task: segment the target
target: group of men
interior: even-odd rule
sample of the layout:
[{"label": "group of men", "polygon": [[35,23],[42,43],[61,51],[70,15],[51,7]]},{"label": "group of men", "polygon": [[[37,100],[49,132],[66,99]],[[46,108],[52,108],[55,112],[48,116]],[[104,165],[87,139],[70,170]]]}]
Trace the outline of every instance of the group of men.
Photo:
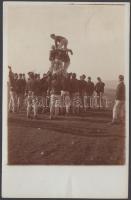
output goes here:
[{"label": "group of men", "polygon": [[[13,73],[11,68],[9,65],[9,111],[14,112],[19,112],[25,104],[28,118],[32,118],[32,112],[34,118],[37,118],[41,107],[43,112],[48,106],[50,110],[50,119],[54,118],[60,114],[64,114],[69,115],[70,113],[74,114],[78,114],[82,111],[86,112],[91,106],[94,93],[96,97],[98,107],[100,108],[104,106],[103,97],[105,84],[100,77],[97,77],[97,83],[95,84],[92,82],[91,77],[88,77],[86,82],[86,74],[81,75],[79,81],[75,73],[66,73],[70,63],[69,52],[72,56],[73,54],[72,50],[67,48],[68,41],[64,36],[59,36],[52,34],[49,36],[54,40],[54,44],[50,51],[49,60],[51,61],[51,65],[49,71],[40,78],[40,74],[35,74],[32,72],[28,72],[28,79],[27,81],[24,74],[19,74]],[[116,94],[116,99],[115,104],[113,110],[113,117],[112,124],[116,124],[119,118],[123,119],[124,113],[125,89],[124,80],[124,76],[120,75],[119,78],[119,83],[117,87]]]},{"label": "group of men", "polygon": [[[81,75],[79,81],[76,77],[76,73],[66,73],[66,75],[58,74],[53,74],[49,72],[47,74],[43,74],[43,76],[41,79],[39,74],[35,74],[32,72],[28,72],[28,80],[25,79],[25,75],[21,74],[17,75],[17,74],[12,72],[11,68],[9,66],[9,89],[10,93],[9,104],[9,110],[13,112],[18,112],[23,109],[23,104],[26,102],[27,117],[31,117],[32,110],[35,118],[37,117],[40,105],[44,111],[48,106],[50,109],[50,117],[51,119],[61,113],[61,114],[66,113],[67,115],[72,112],[78,114],[81,110],[86,112],[87,108],[91,107],[90,103],[90,99],[95,92],[97,96],[101,98],[104,92],[104,88],[105,84],[104,84],[99,76],[97,79],[98,81],[96,85],[92,82],[91,77],[88,77],[88,82],[85,75]],[[98,106],[100,106],[100,102],[98,102]]]}]

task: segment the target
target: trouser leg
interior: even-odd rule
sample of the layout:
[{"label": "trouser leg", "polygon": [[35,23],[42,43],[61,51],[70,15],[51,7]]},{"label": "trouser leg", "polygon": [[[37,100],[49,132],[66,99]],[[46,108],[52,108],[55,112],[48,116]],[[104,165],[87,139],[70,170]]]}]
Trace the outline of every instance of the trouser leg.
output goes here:
[{"label": "trouser leg", "polygon": [[32,106],[28,104],[27,105],[27,117],[31,117],[31,112]]},{"label": "trouser leg", "polygon": [[55,116],[58,116],[59,115],[59,111],[61,102],[61,96],[60,95],[56,95],[55,106]]},{"label": "trouser leg", "polygon": [[23,98],[21,93],[19,96],[18,94],[17,103],[17,111],[20,111],[22,107],[22,102]]},{"label": "trouser leg", "polygon": [[15,112],[17,108],[17,99],[18,97],[16,93],[14,92],[13,91],[12,98],[12,108],[13,112]]},{"label": "trouser leg", "polygon": [[55,110],[55,95],[51,95],[50,100],[50,117],[53,117]]},{"label": "trouser leg", "polygon": [[119,117],[119,111],[120,105],[120,101],[116,100],[115,103],[114,107],[113,108],[113,121],[117,121]]},{"label": "trouser leg", "polygon": [[13,92],[10,92],[9,101],[9,111],[13,111],[13,104],[14,98],[13,100],[14,96],[13,98]]},{"label": "trouser leg", "polygon": [[122,102],[120,108],[120,119],[123,123],[125,120],[125,104],[126,103]]},{"label": "trouser leg", "polygon": [[34,103],[33,108],[33,113],[34,117],[37,117],[38,111],[38,107],[37,103]]}]

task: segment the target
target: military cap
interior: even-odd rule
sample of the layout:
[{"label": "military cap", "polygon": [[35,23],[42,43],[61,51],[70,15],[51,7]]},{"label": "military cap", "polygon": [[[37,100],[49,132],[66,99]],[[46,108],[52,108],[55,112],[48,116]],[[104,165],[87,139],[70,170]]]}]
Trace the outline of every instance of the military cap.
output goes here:
[{"label": "military cap", "polygon": [[124,80],[124,76],[123,75],[119,75],[119,79],[122,80]]}]

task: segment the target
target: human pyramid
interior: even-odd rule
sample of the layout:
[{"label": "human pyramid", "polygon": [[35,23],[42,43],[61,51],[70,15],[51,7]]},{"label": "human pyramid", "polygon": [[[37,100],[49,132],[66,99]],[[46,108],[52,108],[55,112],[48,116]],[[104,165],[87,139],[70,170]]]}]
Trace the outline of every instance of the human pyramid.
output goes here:
[{"label": "human pyramid", "polygon": [[61,74],[65,75],[67,72],[67,70],[70,64],[70,61],[69,52],[72,56],[73,54],[72,50],[67,48],[68,42],[68,41],[65,37],[59,36],[54,35],[56,34],[51,34],[50,37],[54,40],[55,44],[56,45],[52,45],[52,50],[51,48],[49,59],[51,62],[51,66],[49,72],[50,70],[51,74]]},{"label": "human pyramid", "polygon": [[22,111],[22,108],[26,109],[27,117],[30,118],[37,118],[41,109],[43,114],[48,110],[50,113],[50,119],[57,117],[59,115],[79,114],[81,112],[87,112],[87,109],[96,107],[100,108],[104,107],[108,107],[107,103],[107,99],[104,100],[104,89],[105,85],[102,81],[100,77],[96,77],[98,82],[94,84],[89,76],[87,81],[85,80],[86,76],[85,74],[81,75],[79,80],[76,73],[68,73],[68,68],[70,64],[69,52],[72,56],[73,54],[72,50],[68,48],[68,41],[65,37],[56,35],[51,33],[50,37],[54,40],[54,46],[53,44],[50,51],[49,58],[51,64],[47,73],[44,73],[41,79],[40,74],[36,74],[32,72],[28,72],[28,79],[25,74],[21,74],[13,73],[11,68],[9,65],[9,111],[18,113],[18,112]]}]

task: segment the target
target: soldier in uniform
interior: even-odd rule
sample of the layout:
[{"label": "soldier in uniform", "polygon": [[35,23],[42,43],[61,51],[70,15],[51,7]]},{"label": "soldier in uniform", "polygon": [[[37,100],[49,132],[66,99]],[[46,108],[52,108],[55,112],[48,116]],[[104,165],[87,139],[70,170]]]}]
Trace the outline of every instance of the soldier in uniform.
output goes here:
[{"label": "soldier in uniform", "polygon": [[100,77],[97,77],[97,81],[98,81],[95,86],[95,90],[97,94],[98,99],[98,103],[97,101],[99,108],[103,107],[103,97],[105,84],[104,81],[103,83]]},{"label": "soldier in uniform", "polygon": [[36,80],[36,74],[34,77],[34,73],[30,72],[27,74],[29,75],[29,79],[28,79],[26,87],[27,93],[28,94],[27,97],[27,116],[28,118],[32,118],[31,115],[31,111],[33,111],[33,117],[37,119],[38,111],[38,99],[35,95],[37,90],[36,89],[36,82],[35,78]]},{"label": "soldier in uniform", "polygon": [[10,96],[9,107],[9,111],[14,112],[18,111],[17,110],[17,85],[18,75],[19,74],[15,73],[14,74],[12,77],[12,79],[10,83]]},{"label": "soldier in uniform", "polygon": [[16,97],[15,90],[15,86],[14,73],[12,71],[11,66],[8,66],[9,70],[9,86],[8,84],[9,88],[8,86],[9,90],[9,112],[15,112],[15,107],[16,103],[15,99]]},{"label": "soldier in uniform", "polygon": [[[34,77],[34,93],[33,93],[35,98],[37,101],[37,106],[36,104],[38,113],[41,112],[42,112],[42,94],[41,85],[40,74],[35,74]],[[35,104],[35,101],[34,102]]]},{"label": "soldier in uniform", "polygon": [[113,115],[112,124],[116,124],[123,123],[125,119],[124,120],[125,106],[125,90],[124,77],[123,75],[119,75],[118,79],[119,81],[118,86],[117,84],[116,92],[115,103],[113,109]]},{"label": "soldier in uniform", "polygon": [[22,74],[20,72],[18,80],[16,82],[16,87],[17,101],[17,112],[21,111],[22,110],[23,100],[24,100],[25,86],[23,84]]},{"label": "soldier in uniform", "polygon": [[84,74],[80,76],[79,85],[79,89],[81,104],[83,110],[83,107],[85,112],[87,108],[87,92],[86,94],[87,82],[85,80],[86,76]]},{"label": "soldier in uniform", "polygon": [[11,66],[8,66],[9,72],[9,76],[8,74],[9,79],[8,86],[8,92],[9,100],[8,104],[9,112],[12,112],[12,106],[11,93],[11,89],[13,84],[14,78],[14,73],[12,71]]}]

